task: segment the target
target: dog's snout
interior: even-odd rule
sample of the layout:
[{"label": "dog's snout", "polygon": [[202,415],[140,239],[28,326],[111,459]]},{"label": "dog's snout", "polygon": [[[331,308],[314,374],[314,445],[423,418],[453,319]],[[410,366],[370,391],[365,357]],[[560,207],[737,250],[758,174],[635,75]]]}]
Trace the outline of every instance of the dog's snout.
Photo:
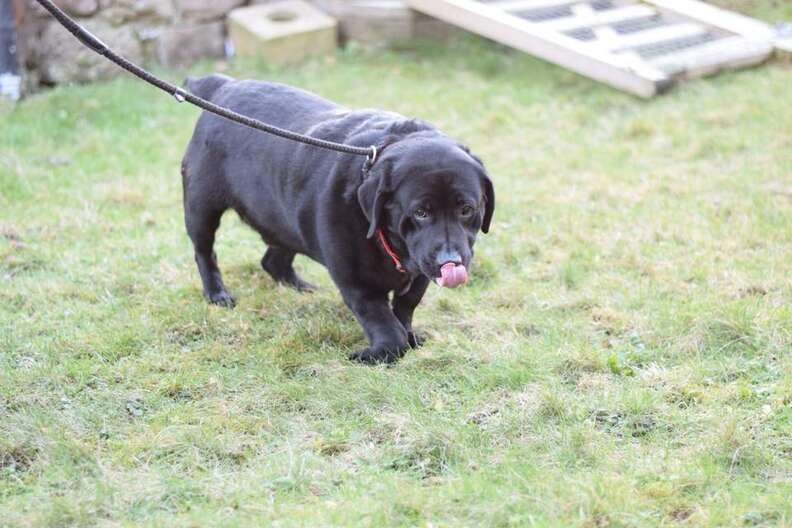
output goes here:
[{"label": "dog's snout", "polygon": [[442,248],[438,253],[436,259],[436,263],[441,266],[447,263],[462,264],[463,262],[462,257],[458,251],[447,249],[449,248]]}]

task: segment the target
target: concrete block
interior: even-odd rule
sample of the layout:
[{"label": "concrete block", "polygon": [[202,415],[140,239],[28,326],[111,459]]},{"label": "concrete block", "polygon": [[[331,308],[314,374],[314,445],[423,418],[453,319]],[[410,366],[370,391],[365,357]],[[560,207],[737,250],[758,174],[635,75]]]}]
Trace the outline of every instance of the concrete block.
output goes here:
[{"label": "concrete block", "polygon": [[455,33],[453,26],[410,9],[403,0],[313,0],[315,4],[338,20],[341,38],[343,42],[351,40],[372,46],[400,45],[411,42],[414,38],[445,39]]},{"label": "concrete block", "polygon": [[384,46],[410,40],[412,36],[412,13],[401,0],[314,0],[319,7],[333,16],[339,21],[341,37],[343,41],[353,40],[358,42],[380,46]]},{"label": "concrete block", "polygon": [[458,27],[416,11],[413,11],[413,36],[422,39],[448,40],[454,37],[462,35],[465,31]]},{"label": "concrete block", "polygon": [[330,54],[337,47],[337,25],[335,20],[311,5],[301,0],[286,0],[278,2],[239,8],[232,11],[228,18],[228,32],[236,53],[242,56],[259,56],[276,65],[300,60],[310,55]]}]

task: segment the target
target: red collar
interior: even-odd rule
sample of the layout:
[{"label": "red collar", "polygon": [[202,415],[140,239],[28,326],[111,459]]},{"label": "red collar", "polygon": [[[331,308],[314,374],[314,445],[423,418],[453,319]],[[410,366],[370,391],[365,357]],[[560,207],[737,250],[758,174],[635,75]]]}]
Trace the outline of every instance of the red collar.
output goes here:
[{"label": "red collar", "polygon": [[398,256],[388,242],[382,229],[377,229],[377,237],[383,249],[393,262],[397,270],[401,273],[407,273],[403,266]]}]

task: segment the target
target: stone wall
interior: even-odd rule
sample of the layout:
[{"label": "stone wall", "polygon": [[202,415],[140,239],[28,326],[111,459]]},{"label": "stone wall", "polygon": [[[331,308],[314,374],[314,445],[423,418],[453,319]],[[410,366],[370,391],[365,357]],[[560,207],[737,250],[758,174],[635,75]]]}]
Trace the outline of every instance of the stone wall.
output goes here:
[{"label": "stone wall", "polygon": [[[186,66],[200,58],[223,57],[225,53],[225,17],[230,10],[244,5],[275,2],[279,0],[55,0],[58,5],[120,54],[133,61],[147,65],[159,64],[168,67]],[[18,46],[23,69],[24,91],[33,91],[39,86],[73,81],[88,82],[120,74],[117,67],[84,46],[58,24],[33,0],[14,0],[17,12]],[[309,0],[338,20],[342,41],[353,40],[376,45],[386,45],[418,37],[444,35],[450,32],[449,26],[408,9],[401,0]]]}]

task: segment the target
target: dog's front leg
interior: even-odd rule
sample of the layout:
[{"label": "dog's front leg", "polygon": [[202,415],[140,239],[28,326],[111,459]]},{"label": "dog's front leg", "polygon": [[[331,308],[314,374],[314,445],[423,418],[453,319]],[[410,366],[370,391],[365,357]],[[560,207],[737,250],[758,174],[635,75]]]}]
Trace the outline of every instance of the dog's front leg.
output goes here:
[{"label": "dog's front leg", "polygon": [[366,292],[355,290],[345,290],[343,296],[346,303],[353,312],[363,328],[371,346],[350,355],[350,359],[366,363],[392,363],[402,357],[409,345],[407,332],[395,315],[388,303],[387,294]]},{"label": "dog's front leg", "polygon": [[421,275],[414,279],[409,289],[402,295],[395,295],[392,302],[392,308],[395,315],[406,331],[408,335],[408,343],[412,348],[416,348],[422,345],[423,339],[412,329],[412,319],[414,311],[422,299],[430,282],[428,277]]}]

